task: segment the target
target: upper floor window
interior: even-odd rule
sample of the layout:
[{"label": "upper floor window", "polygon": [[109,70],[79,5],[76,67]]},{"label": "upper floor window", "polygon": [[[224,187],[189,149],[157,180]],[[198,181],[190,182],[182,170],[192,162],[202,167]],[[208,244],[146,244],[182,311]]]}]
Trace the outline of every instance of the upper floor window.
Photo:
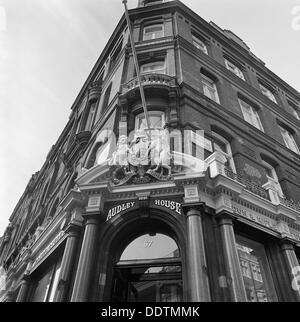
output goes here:
[{"label": "upper floor window", "polygon": [[273,183],[277,191],[280,195],[283,195],[282,189],[278,179],[277,173],[275,169],[270,163],[265,161],[266,160],[262,160],[262,164],[266,172],[266,175],[268,182]]},{"label": "upper floor window", "polygon": [[237,66],[230,61],[226,59],[225,60],[225,64],[227,69],[232,72],[237,76],[242,79],[245,80],[242,70]]},{"label": "upper floor window", "polygon": [[292,113],[296,119],[300,120],[299,113],[298,115],[299,108],[296,104],[288,100],[288,104],[290,109]]},{"label": "upper floor window", "polygon": [[236,170],[233,157],[232,156],[232,152],[230,142],[222,136],[217,133],[213,132],[212,133],[212,137],[210,138],[205,139],[205,150],[204,155],[205,159],[213,153],[216,152],[220,152],[225,156],[227,161],[225,165],[229,168],[234,172],[236,172]]},{"label": "upper floor window", "polygon": [[240,99],[239,98],[239,102],[245,121],[251,124],[260,130],[264,132],[263,127],[258,114],[257,110],[253,107],[244,101]]},{"label": "upper floor window", "polygon": [[279,126],[282,136],[286,146],[291,150],[298,154],[299,154],[299,149],[296,143],[292,133],[288,130],[285,128],[281,126]]},{"label": "upper floor window", "polygon": [[276,99],[272,91],[268,88],[261,84],[259,84],[260,89],[263,95],[264,95],[269,98],[269,99],[275,103],[277,103]]},{"label": "upper floor window", "polygon": [[[148,113],[150,125],[150,128],[163,128],[165,124],[165,113],[160,111],[149,111]],[[136,116],[135,129],[137,130],[148,129],[146,119],[144,113],[143,113]]]},{"label": "upper floor window", "polygon": [[159,4],[167,1],[165,0],[145,0],[144,3],[145,6]]},{"label": "upper floor window", "polygon": [[202,82],[204,95],[208,97],[214,101],[218,103],[220,103],[218,94],[217,87],[215,81],[208,77],[202,73],[201,74]]},{"label": "upper floor window", "polygon": [[94,122],[96,111],[96,106],[97,102],[95,101],[91,103],[90,104],[89,110],[85,127],[85,131],[90,131],[92,129]]},{"label": "upper floor window", "polygon": [[206,46],[205,42],[200,39],[200,38],[193,34],[192,37],[193,45],[198,49],[202,51],[203,53],[208,54],[207,46]]},{"label": "upper floor window", "polygon": [[103,112],[104,110],[105,109],[106,109],[108,105],[111,93],[112,85],[112,83],[110,83],[106,90],[104,94],[102,109]]},{"label": "upper floor window", "polygon": [[107,161],[109,156],[111,144],[111,141],[109,140],[105,142],[99,147],[99,148],[96,153],[96,160],[95,164],[99,165],[102,164]]},{"label": "upper floor window", "polygon": [[165,61],[154,61],[156,62],[152,62],[141,65],[140,71],[141,69],[141,73],[152,73],[165,74]]},{"label": "upper floor window", "polygon": [[163,37],[164,35],[164,28],[162,23],[158,23],[158,24],[149,25],[144,27],[143,40],[149,40]]}]

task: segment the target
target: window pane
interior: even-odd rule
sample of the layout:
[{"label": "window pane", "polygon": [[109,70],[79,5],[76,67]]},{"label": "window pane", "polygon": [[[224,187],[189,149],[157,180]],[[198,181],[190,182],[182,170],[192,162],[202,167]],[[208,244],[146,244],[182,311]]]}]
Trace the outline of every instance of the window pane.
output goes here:
[{"label": "window pane", "polygon": [[225,63],[228,70],[229,70],[242,79],[245,80],[244,77],[243,73],[240,68],[235,65],[229,61],[225,59]]},{"label": "window pane", "polygon": [[161,234],[146,234],[137,238],[128,245],[121,256],[121,260],[130,260],[139,259],[141,260],[146,259],[169,258],[179,257],[179,250],[177,245],[175,241],[171,238],[165,235]]},{"label": "window pane", "polygon": [[157,25],[146,26],[144,29],[144,35],[143,40],[155,39],[158,38],[163,37],[163,25],[161,24],[155,24]]},{"label": "window pane", "polygon": [[206,76],[202,75],[202,80],[204,95],[208,97],[218,103],[220,103],[219,102],[216,85],[215,84],[212,80],[208,79]]},{"label": "window pane", "polygon": [[261,91],[261,92],[271,100],[276,103],[277,103],[274,95],[271,91],[272,90],[270,90],[264,86],[260,84],[259,84]]},{"label": "window pane", "polygon": [[50,294],[48,300],[48,302],[53,302],[56,290],[58,285],[60,272],[61,270],[61,261],[56,265],[52,283]]},{"label": "window pane", "polygon": [[129,294],[128,301],[131,302],[182,302],[182,290],[181,281],[175,280],[160,280],[158,281],[153,281],[133,282],[129,283]]},{"label": "window pane", "polygon": [[208,54],[207,47],[204,42],[199,39],[195,36],[193,35],[192,37],[194,46],[198,49],[202,51],[203,53]]},{"label": "window pane", "polygon": [[251,106],[247,103],[242,100],[239,100],[239,101],[242,111],[245,121],[251,124],[262,131],[263,131],[263,128],[258,114],[256,110]]},{"label": "window pane", "polygon": [[53,271],[53,267],[45,273],[38,282],[32,299],[32,302],[46,302],[49,288],[50,286],[52,273]]},{"label": "window pane", "polygon": [[[163,128],[164,124],[164,114],[159,112],[153,113],[149,112],[149,116],[150,128]],[[146,129],[147,127],[146,119],[145,118],[144,114],[137,116],[137,129]]]},{"label": "window pane", "polygon": [[297,146],[292,134],[284,128],[280,127],[281,132],[285,143],[288,148],[297,153],[299,153],[299,151],[298,146]]},{"label": "window pane", "polygon": [[160,73],[164,74],[165,72],[165,62],[163,61],[157,61],[159,62],[146,63],[148,64],[141,65],[141,73]]},{"label": "window pane", "polygon": [[93,102],[90,107],[90,108],[86,124],[85,129],[87,131],[91,130],[93,126],[94,117],[96,109],[96,102]]},{"label": "window pane", "polygon": [[96,164],[103,164],[108,158],[110,149],[110,145],[108,141],[107,143],[103,144],[99,149],[96,154]]},{"label": "window pane", "polygon": [[248,240],[239,236],[236,236],[236,244],[239,257],[240,264],[247,296],[247,300],[250,302],[263,302],[276,301],[277,299],[273,283],[264,248],[262,244]]}]

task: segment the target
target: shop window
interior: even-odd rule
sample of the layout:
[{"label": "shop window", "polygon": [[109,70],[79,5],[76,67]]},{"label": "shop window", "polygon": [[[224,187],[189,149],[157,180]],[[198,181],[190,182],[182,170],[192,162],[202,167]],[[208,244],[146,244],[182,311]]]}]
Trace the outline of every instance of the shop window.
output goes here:
[{"label": "shop window", "polygon": [[[149,111],[148,113],[150,125],[150,128],[157,128],[161,129],[164,127],[165,123],[165,113],[160,111]],[[136,130],[142,130],[147,128],[147,124],[146,119],[144,113],[143,113],[136,116],[135,127]]]},{"label": "shop window", "polygon": [[239,103],[242,111],[243,116],[245,121],[256,127],[258,129],[262,131],[264,131],[263,128],[257,109],[249,104],[243,100],[239,99]]},{"label": "shop window", "polygon": [[277,103],[277,102],[272,90],[268,88],[260,83],[259,84],[260,89],[262,93],[262,94],[269,98],[269,99],[275,103]]},{"label": "shop window", "polygon": [[298,154],[299,154],[299,149],[295,141],[292,131],[282,126],[279,126],[284,142],[286,146],[287,147],[294,152]]},{"label": "shop window", "polygon": [[148,40],[160,38],[164,36],[164,30],[163,23],[158,23],[156,24],[148,25],[144,27],[143,34],[143,40]]},{"label": "shop window", "polygon": [[245,80],[244,75],[241,69],[233,63],[230,61],[226,59],[225,60],[225,64],[227,69],[243,80]]},{"label": "shop window", "polygon": [[160,233],[150,232],[136,238],[126,247],[114,269],[114,280],[112,294],[112,301],[131,302],[180,302],[183,300],[182,296],[182,278],[180,253],[176,242],[168,236]]},{"label": "shop window", "polygon": [[161,61],[157,61],[144,64],[141,65],[140,70],[141,74],[152,73],[165,74],[166,72],[165,65],[165,61],[163,60],[159,60]]},{"label": "shop window", "polygon": [[56,290],[58,285],[59,277],[61,266],[61,259],[60,261],[51,266],[38,280],[36,283],[35,287],[31,301],[34,302],[53,302]]},{"label": "shop window", "polygon": [[202,73],[201,72],[201,77],[203,89],[204,95],[206,96],[212,100],[218,103],[220,103],[218,93],[216,84],[215,80],[214,80],[208,76]]},{"label": "shop window", "polygon": [[252,302],[268,302],[277,301],[277,298],[267,258],[264,247],[262,244],[253,241],[240,236],[236,236],[236,245],[239,258],[242,275],[247,297],[247,301]]}]

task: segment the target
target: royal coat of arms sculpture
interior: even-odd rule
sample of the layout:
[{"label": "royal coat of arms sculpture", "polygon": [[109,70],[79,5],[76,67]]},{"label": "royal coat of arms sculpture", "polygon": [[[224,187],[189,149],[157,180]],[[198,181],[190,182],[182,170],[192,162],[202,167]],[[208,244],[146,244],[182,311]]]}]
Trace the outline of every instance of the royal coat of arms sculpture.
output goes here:
[{"label": "royal coat of arms sculpture", "polygon": [[118,141],[117,148],[109,162],[112,169],[112,183],[118,186],[127,183],[139,184],[151,182],[155,180],[162,181],[172,180],[171,169],[170,163],[171,159],[169,139],[169,133],[166,128],[162,129],[155,128],[157,129],[145,130],[141,129],[136,131],[131,142],[128,142],[127,136],[123,135],[120,136]]}]

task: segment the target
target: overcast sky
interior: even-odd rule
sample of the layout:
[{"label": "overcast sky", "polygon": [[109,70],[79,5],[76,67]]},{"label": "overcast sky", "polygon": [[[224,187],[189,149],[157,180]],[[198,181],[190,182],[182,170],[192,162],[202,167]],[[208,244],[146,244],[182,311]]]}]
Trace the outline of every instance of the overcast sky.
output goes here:
[{"label": "overcast sky", "polygon": [[[0,237],[8,223],[8,219],[22,194],[32,174],[40,169],[51,147],[57,140],[68,119],[70,108],[78,93],[123,13],[122,0],[0,0],[0,173]],[[300,92],[300,0],[183,0],[183,2],[207,21],[213,21],[223,29],[230,29],[246,42],[254,54],[263,60],[271,70]],[[131,9],[137,5],[137,0],[129,0],[128,5]]]}]

